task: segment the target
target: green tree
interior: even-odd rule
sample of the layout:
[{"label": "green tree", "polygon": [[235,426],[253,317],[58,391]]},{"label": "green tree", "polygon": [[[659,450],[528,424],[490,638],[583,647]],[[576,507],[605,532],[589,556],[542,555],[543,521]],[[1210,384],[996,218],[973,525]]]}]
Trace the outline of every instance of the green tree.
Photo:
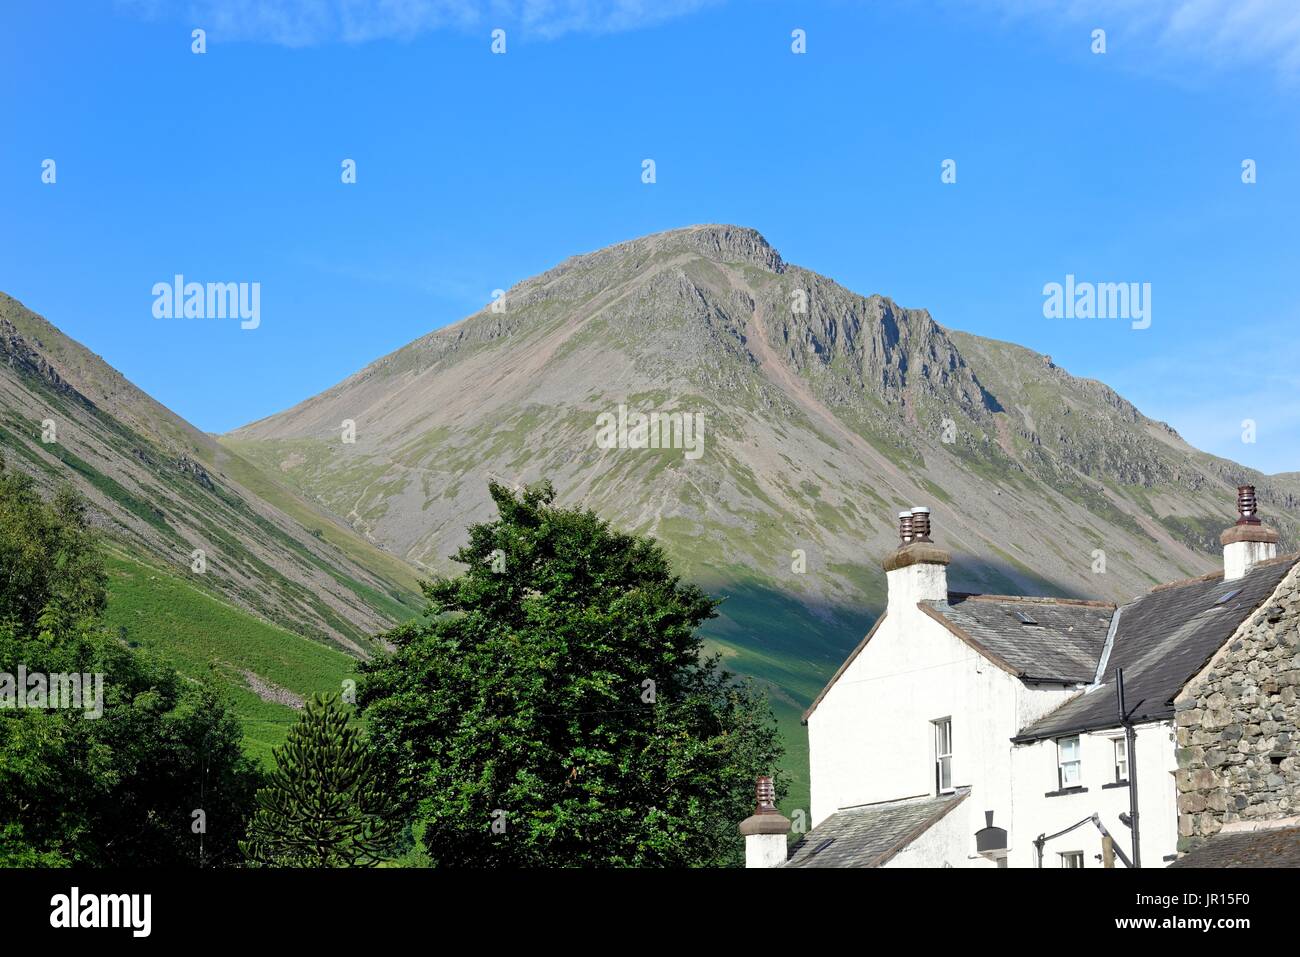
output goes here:
[{"label": "green tree", "polygon": [[781,751],[774,718],[762,692],[720,670],[717,657],[704,657],[696,628],[715,615],[716,602],[675,576],[656,542],[615,531],[589,510],[557,508],[549,482],[515,494],[494,482],[489,488],[501,517],[469,528],[469,541],[454,557],[469,568],[462,576],[425,582],[426,615],[385,635],[394,651],[363,664],[359,698],[379,760],[414,820],[413,830],[433,864],[447,866],[683,866],[736,864],[742,851],[736,825],[752,812],[754,776],[774,770]]},{"label": "green tree", "polygon": [[148,866],[221,865],[239,863],[238,838],[242,836],[257,776],[240,749],[242,733],[233,713],[210,688],[194,685],[151,656],[132,651],[101,627],[98,618],[106,603],[105,576],[96,537],[88,522],[84,503],[66,489],[45,503],[28,477],[7,470],[0,458],[0,673],[14,681],[21,666],[29,674],[101,674],[104,712],[89,718],[86,709],[22,709],[14,707],[14,694],[0,712],[0,866]]},{"label": "green tree", "polygon": [[374,864],[393,848],[403,825],[398,809],[379,786],[378,777],[360,736],[351,723],[351,715],[340,707],[337,696],[314,696],[282,745],[273,752],[276,764],[267,784],[257,795],[257,810],[250,822],[248,840],[242,845],[247,857],[256,864],[303,867],[345,867]]}]

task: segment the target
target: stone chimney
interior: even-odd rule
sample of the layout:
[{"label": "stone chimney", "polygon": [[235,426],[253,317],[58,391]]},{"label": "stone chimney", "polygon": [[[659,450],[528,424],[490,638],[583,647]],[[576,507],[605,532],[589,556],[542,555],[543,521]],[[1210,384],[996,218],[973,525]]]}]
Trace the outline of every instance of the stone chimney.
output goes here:
[{"label": "stone chimney", "polygon": [[756,806],[754,814],[739,824],[739,832],[745,839],[746,868],[767,868],[780,866],[787,860],[787,838],[792,823],[778,811],[775,805],[775,792],[772,778],[768,776],[758,776],[756,784]]},{"label": "stone chimney", "polygon": [[1279,538],[1278,531],[1263,525],[1259,517],[1255,486],[1251,485],[1238,486],[1237,505],[1239,517],[1236,523],[1221,534],[1221,543],[1224,547],[1224,581],[1240,579],[1258,563],[1276,557]]},{"label": "stone chimney", "polygon": [[946,569],[951,560],[951,554],[934,544],[931,538],[931,516],[929,507],[918,506],[899,514],[900,526],[900,546],[883,559],[882,566],[886,572],[888,592],[887,613],[904,613],[915,610],[917,602],[924,600],[946,600],[948,594]]}]

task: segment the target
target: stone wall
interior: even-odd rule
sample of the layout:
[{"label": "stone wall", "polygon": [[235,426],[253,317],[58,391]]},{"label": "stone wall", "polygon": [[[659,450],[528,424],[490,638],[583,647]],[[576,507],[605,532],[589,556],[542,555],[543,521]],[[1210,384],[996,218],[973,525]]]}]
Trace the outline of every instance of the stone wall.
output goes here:
[{"label": "stone wall", "polygon": [[1179,851],[1188,851],[1232,821],[1280,819],[1300,812],[1300,569],[1299,565],[1208,665],[1176,698]]}]

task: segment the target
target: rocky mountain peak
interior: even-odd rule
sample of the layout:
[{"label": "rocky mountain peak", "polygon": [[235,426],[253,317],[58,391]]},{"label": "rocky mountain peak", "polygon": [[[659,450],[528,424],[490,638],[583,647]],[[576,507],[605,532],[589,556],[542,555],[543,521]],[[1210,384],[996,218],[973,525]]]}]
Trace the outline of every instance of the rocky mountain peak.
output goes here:
[{"label": "rocky mountain peak", "polygon": [[725,224],[709,224],[695,226],[647,237],[652,240],[661,239],[664,248],[679,247],[699,254],[704,258],[715,262],[748,264],[773,273],[784,273],[785,264],[777,250],[755,229]]},{"label": "rocky mountain peak", "polygon": [[787,266],[778,252],[756,229],[726,224],[701,224],[652,234],[612,245],[594,252],[571,257],[537,279],[546,279],[555,275],[595,269],[604,270],[620,264],[639,263],[661,256],[681,255],[698,257],[716,263],[751,265],[771,273],[782,273]]}]

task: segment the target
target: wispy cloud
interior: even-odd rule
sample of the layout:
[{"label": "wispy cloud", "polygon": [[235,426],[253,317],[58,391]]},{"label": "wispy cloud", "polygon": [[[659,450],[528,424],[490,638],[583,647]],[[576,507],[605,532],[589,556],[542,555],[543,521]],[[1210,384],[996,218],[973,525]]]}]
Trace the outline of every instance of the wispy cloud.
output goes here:
[{"label": "wispy cloud", "polygon": [[1300,78],[1300,4],[1293,0],[955,0],[961,6],[977,8],[1014,18],[1035,18],[1046,23],[1070,22],[1107,31],[1108,48],[1115,50],[1116,41],[1131,48],[1138,46],[1148,52],[1150,61],[1191,62],[1214,69],[1263,65],[1290,79]]},{"label": "wispy cloud", "polygon": [[468,313],[479,308],[490,300],[492,289],[489,283],[475,283],[467,279],[448,276],[441,271],[439,262],[410,257],[400,263],[389,259],[368,262],[351,259],[328,258],[316,255],[301,254],[293,257],[296,262],[327,275],[363,284],[411,289],[462,308]]},{"label": "wispy cloud", "polygon": [[[189,17],[196,26],[202,26],[216,40],[272,43],[293,48],[336,42],[355,43],[387,39],[410,39],[434,30],[513,29],[528,37],[551,39],[572,33],[612,33],[644,28],[694,12],[719,0],[471,0],[193,0],[188,5]],[[175,8],[161,0],[119,0],[119,7],[150,18],[173,17]]]},{"label": "wispy cloud", "polygon": [[[1292,334],[1294,321],[1260,321],[1251,323],[1249,342],[1268,345],[1238,345],[1230,330],[1224,332],[1236,351],[1225,353],[1222,339],[1181,342],[1117,368],[1107,380],[1149,416],[1170,423],[1191,445],[1267,472],[1300,471],[1300,370],[1300,348]],[[1255,435],[1247,442],[1245,421],[1254,423]]]}]

